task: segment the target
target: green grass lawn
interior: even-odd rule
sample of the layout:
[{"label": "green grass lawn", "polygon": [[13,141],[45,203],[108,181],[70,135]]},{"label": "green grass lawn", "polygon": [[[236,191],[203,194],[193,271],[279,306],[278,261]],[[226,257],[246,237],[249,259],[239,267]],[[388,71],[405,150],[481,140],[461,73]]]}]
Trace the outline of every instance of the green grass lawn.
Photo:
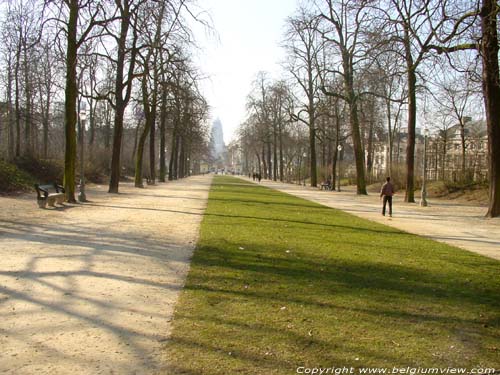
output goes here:
[{"label": "green grass lawn", "polygon": [[407,233],[304,200],[231,177],[215,177],[201,228],[201,234],[186,283],[175,312],[172,335],[165,352],[171,367],[168,373],[191,374],[295,374],[298,366],[323,367],[391,367],[395,366],[434,367],[463,366],[500,367],[500,262]]}]

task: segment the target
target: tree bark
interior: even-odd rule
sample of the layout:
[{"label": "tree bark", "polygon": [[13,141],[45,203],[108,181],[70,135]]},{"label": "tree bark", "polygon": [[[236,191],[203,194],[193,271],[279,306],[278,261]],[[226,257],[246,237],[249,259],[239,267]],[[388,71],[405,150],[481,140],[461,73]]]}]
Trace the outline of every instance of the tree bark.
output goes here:
[{"label": "tree bark", "polygon": [[8,58],[7,89],[7,116],[8,126],[8,155],[9,159],[13,159],[15,154],[15,120],[13,115],[12,92],[12,66],[11,55],[9,54]]},{"label": "tree bark", "polygon": [[361,139],[360,129],[359,125],[358,110],[355,98],[350,105],[350,120],[352,136],[354,150],[355,162],[356,166],[357,194],[363,195],[367,195],[366,187],[365,172],[365,164],[363,147]]},{"label": "tree bark", "polygon": [[168,180],[170,181],[174,180],[174,173],[173,175],[174,167],[174,160],[176,157],[176,151],[177,135],[176,124],[174,124],[174,127],[172,135],[172,140],[170,158],[169,163]]},{"label": "tree bark", "polygon": [[33,140],[32,117],[32,93],[30,75],[29,65],[28,46],[26,45],[27,41],[23,41],[23,51],[24,59],[23,63],[24,67],[24,77],[25,105],[24,111],[25,139],[25,154],[29,156],[33,156]]},{"label": "tree bark", "polygon": [[69,12],[69,16],[67,24],[67,41],[66,64],[65,106],[65,152],[64,175],[64,186],[67,201],[72,203],[76,202],[75,197],[76,161],[77,146],[76,143],[76,125],[77,119],[76,106],[78,91],[76,75],[77,53],[77,33],[79,6],[78,0],[68,0]]},{"label": "tree bark", "polygon": [[280,182],[284,182],[284,167],[283,148],[283,135],[282,124],[281,121],[278,127],[279,131],[279,137],[278,135],[279,143],[279,166]]},{"label": "tree bark", "polygon": [[415,203],[414,192],[414,168],[415,146],[416,124],[416,75],[412,61],[407,61],[408,67],[408,123],[407,136],[406,159],[407,172],[406,183],[405,202]]},{"label": "tree bark", "polygon": [[160,123],[160,161],[159,182],[165,182],[166,174],[166,132],[167,110],[167,92],[166,87],[162,87],[162,98],[161,102]]},{"label": "tree bark", "polygon": [[[145,126],[139,140],[136,158],[135,173],[135,187],[143,188],[143,174],[142,172],[144,151],[146,139],[151,130],[154,125],[154,114],[152,106],[150,104],[148,85],[149,69],[149,60],[151,56],[151,49],[144,61],[144,70],[141,84],[142,94],[143,109],[145,117]],[[152,176],[149,176],[151,182]]]},{"label": "tree bark", "polygon": [[128,63],[128,69],[127,80],[124,82],[124,76],[125,60],[127,53],[127,37],[130,26],[131,18],[128,0],[125,0],[121,8],[120,21],[120,34],[118,39],[117,48],[118,52],[117,57],[115,85],[115,114],[114,119],[113,144],[111,162],[111,171],[108,193],[118,193],[121,170],[121,151],[123,132],[123,120],[126,107],[130,97],[132,86],[132,78],[136,61],[137,50],[136,49],[137,31],[134,29],[132,51]]},{"label": "tree bark", "polygon": [[500,104],[500,92],[498,50],[499,52],[498,42],[497,23],[498,5],[496,0],[483,0],[481,12],[482,42],[481,47],[483,59],[483,91],[485,103],[489,150],[489,170],[490,174],[489,203],[487,217],[496,217],[500,216]]},{"label": "tree bark", "polygon": [[273,180],[277,182],[278,174],[278,159],[277,130],[277,125],[275,124],[273,128]]},{"label": "tree bark", "polygon": [[21,157],[21,121],[20,98],[20,84],[19,79],[20,81],[19,74],[20,67],[21,49],[21,45],[19,41],[18,47],[16,53],[16,58],[14,70],[15,90],[15,120],[16,134],[15,153],[15,157]]}]

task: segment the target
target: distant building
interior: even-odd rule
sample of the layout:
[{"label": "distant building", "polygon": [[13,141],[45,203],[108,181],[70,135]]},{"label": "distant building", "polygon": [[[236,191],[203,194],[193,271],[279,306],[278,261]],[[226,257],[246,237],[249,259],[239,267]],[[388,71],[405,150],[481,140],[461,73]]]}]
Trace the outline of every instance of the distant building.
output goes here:
[{"label": "distant building", "polygon": [[234,174],[241,174],[243,169],[242,161],[243,155],[242,157],[241,147],[237,141],[233,141],[228,145],[226,154],[227,158],[226,163],[228,167],[228,172]]},{"label": "distant building", "polygon": [[216,119],[213,123],[211,131],[211,137],[210,142],[212,157],[216,160],[224,157],[224,155],[226,148],[224,141],[223,134],[223,127],[220,119]]},{"label": "distant building", "polygon": [[[429,140],[427,156],[428,160],[427,177],[432,180],[438,179],[456,181],[460,179],[462,172],[462,161],[463,151],[462,147],[461,126],[458,124],[440,132]],[[488,178],[488,138],[485,120],[473,121],[469,118],[464,127],[465,149],[465,171],[466,175],[462,177],[475,181],[480,181]]]},{"label": "distant building", "polygon": [[[378,138],[374,143],[373,148],[373,157],[372,174],[375,179],[382,179],[388,175],[389,163],[389,148],[387,139],[389,135],[385,134],[383,136]],[[393,168],[394,167],[401,164],[406,163],[406,151],[408,140],[408,135],[404,130],[395,135],[394,139],[392,161]],[[418,132],[416,132],[415,147],[415,170],[417,171],[423,160],[424,137]],[[365,154],[365,161],[367,157]]]},{"label": "distant building", "polygon": [[[462,149],[460,129],[460,125],[454,125],[448,129],[429,136],[427,150],[427,166],[426,177],[430,180],[446,180],[457,181],[462,173]],[[485,120],[473,121],[469,119],[465,126],[465,164],[467,177],[474,181],[480,181],[488,178],[488,141]],[[384,135],[374,143],[374,149],[372,175],[377,179],[383,178],[387,173],[389,162],[389,149],[387,143],[387,134]],[[393,167],[406,162],[407,135],[404,131],[396,135],[393,149]],[[422,175],[423,163],[424,137],[417,132],[416,137],[415,164],[415,174]]]}]

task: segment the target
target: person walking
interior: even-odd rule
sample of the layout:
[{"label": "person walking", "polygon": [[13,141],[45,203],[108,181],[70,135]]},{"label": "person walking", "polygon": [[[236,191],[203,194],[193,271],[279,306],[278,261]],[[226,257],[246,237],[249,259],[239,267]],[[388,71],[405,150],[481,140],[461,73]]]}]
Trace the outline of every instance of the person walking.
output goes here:
[{"label": "person walking", "polygon": [[389,216],[392,217],[392,198],[395,192],[394,191],[394,187],[392,183],[390,181],[390,177],[387,177],[385,182],[381,189],[380,196],[381,200],[383,197],[383,202],[382,215],[385,216],[387,202],[389,206]]}]

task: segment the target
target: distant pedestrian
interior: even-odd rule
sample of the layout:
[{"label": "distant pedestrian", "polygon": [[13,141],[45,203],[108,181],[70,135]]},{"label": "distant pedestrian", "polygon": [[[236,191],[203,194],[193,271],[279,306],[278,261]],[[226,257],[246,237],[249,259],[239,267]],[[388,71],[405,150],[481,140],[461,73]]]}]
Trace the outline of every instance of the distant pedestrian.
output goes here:
[{"label": "distant pedestrian", "polygon": [[383,197],[383,202],[382,215],[385,216],[387,202],[389,205],[389,216],[392,217],[392,198],[395,192],[394,191],[394,187],[392,183],[390,181],[390,177],[386,177],[386,183],[382,186],[380,194],[380,198],[382,199]]},{"label": "distant pedestrian", "polygon": [[257,176],[259,184],[261,181],[262,176],[260,175],[262,174],[258,173]]}]

